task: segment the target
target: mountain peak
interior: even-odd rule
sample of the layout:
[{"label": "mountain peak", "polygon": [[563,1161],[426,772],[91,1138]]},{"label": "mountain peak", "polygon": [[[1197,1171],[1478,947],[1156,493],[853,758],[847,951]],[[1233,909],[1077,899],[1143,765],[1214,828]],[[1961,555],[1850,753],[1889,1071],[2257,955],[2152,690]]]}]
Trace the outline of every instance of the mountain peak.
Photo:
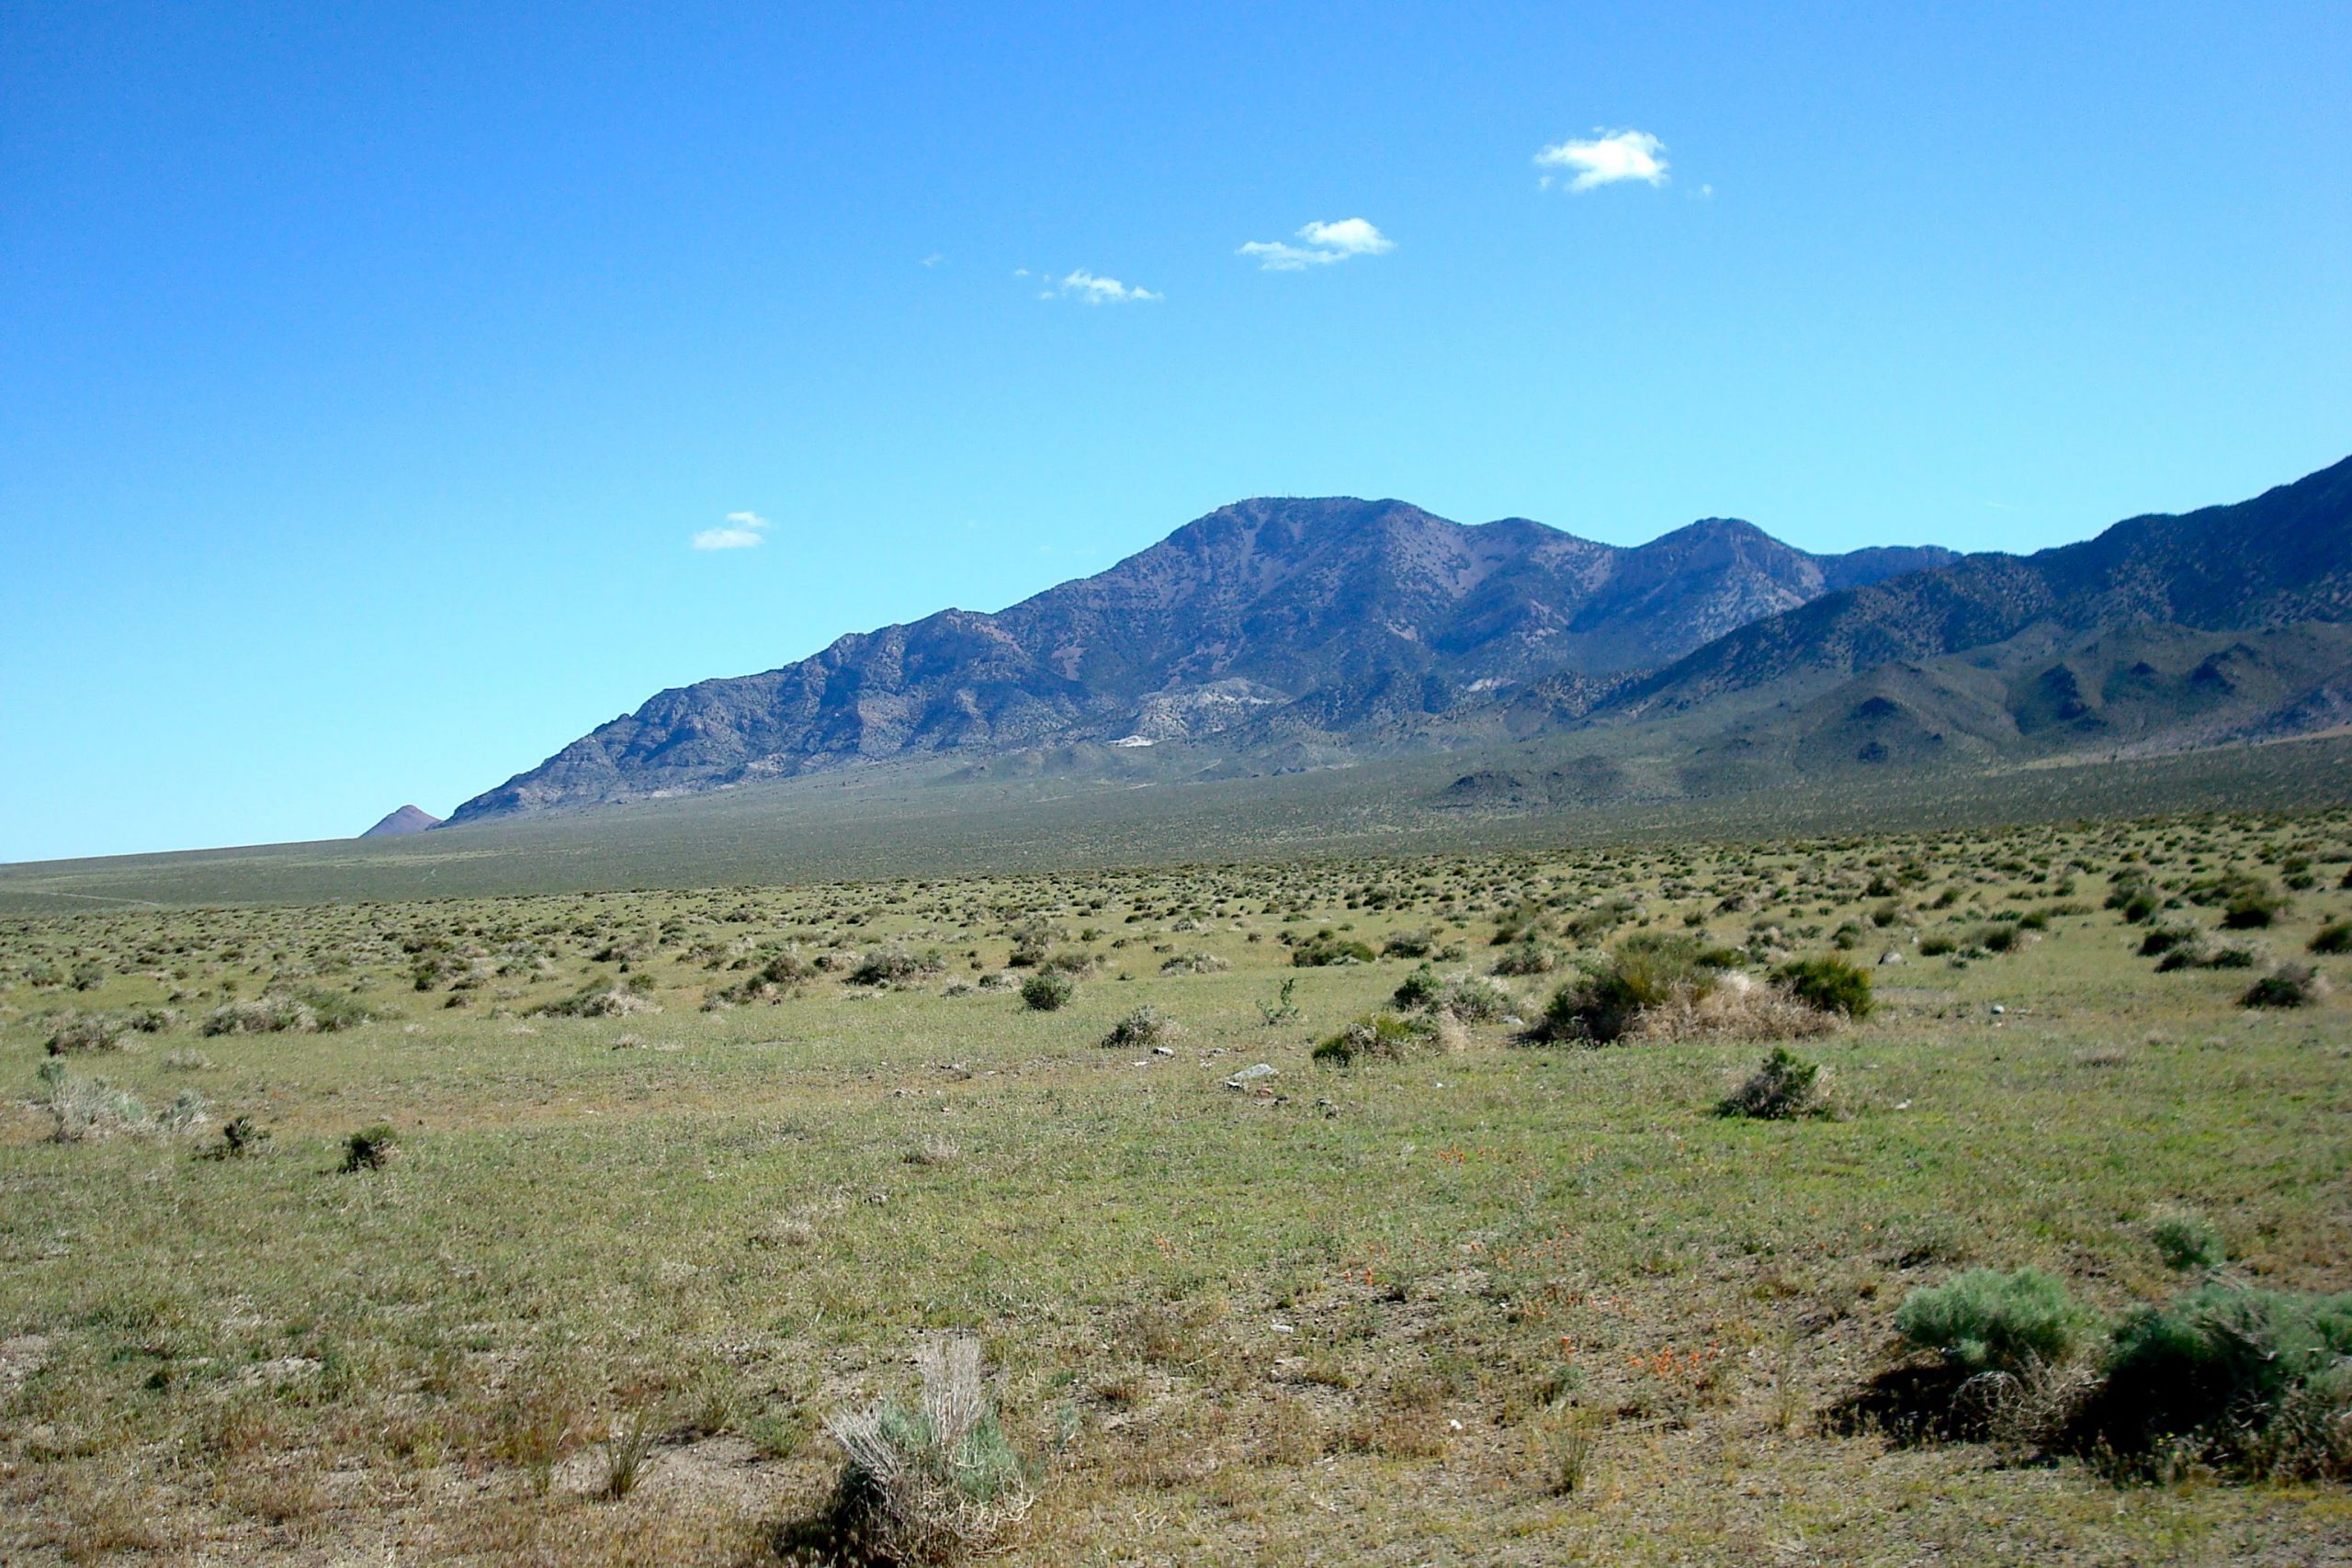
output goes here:
[{"label": "mountain peak", "polygon": [[424,831],[439,825],[442,819],[424,811],[412,803],[401,807],[379,820],[358,837],[370,838],[406,836]]},{"label": "mountain peak", "polygon": [[1466,526],[1396,498],[1258,496],[1225,504],[1096,575],[1058,584],[997,613],[954,612],[842,638],[796,665],[666,692],[458,809],[454,821],[708,789],[863,761],[1131,739],[1344,747],[1451,723],[1533,681],[1602,688],[1684,655],[1727,629],[1807,601],[1827,589],[1826,565],[1737,520],[1709,519],[1635,550],[1595,543],[1521,517]]}]

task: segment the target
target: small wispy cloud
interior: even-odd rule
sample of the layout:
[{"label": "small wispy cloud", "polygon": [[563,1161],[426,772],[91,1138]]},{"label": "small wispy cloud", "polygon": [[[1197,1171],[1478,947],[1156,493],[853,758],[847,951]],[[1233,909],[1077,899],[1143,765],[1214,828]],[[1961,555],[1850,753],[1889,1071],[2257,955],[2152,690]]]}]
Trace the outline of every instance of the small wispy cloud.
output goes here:
[{"label": "small wispy cloud", "polygon": [[1305,243],[1297,245],[1285,242],[1250,242],[1238,248],[1237,254],[1257,259],[1262,271],[1301,271],[1312,266],[1335,264],[1353,257],[1384,254],[1396,247],[1372,222],[1358,217],[1336,220],[1309,222],[1295,231],[1295,239]]},{"label": "small wispy cloud", "polygon": [[[1667,184],[1668,167],[1662,141],[1653,134],[1633,130],[1606,130],[1597,128],[1591,138],[1571,140],[1541,149],[1533,160],[1540,168],[1565,172],[1566,189],[1578,194],[1617,182],[1638,181],[1656,186]],[[1540,182],[1547,189],[1557,176],[1547,173]]]},{"label": "small wispy cloud", "polygon": [[943,263],[946,258],[943,253],[933,253],[922,258],[920,265],[927,268],[934,268]]},{"label": "small wispy cloud", "polygon": [[[1163,299],[1161,294],[1138,286],[1129,287],[1115,278],[1099,276],[1081,267],[1068,274],[1052,288],[1041,291],[1038,298],[1049,299],[1059,297],[1076,298],[1089,304],[1100,304],[1152,301]],[[1015,276],[1026,276],[1024,271]]]},{"label": "small wispy cloud", "polygon": [[705,551],[736,549],[755,547],[763,543],[765,531],[772,526],[771,521],[752,511],[741,511],[726,514],[724,526],[704,529],[693,535],[691,542],[693,549]]}]

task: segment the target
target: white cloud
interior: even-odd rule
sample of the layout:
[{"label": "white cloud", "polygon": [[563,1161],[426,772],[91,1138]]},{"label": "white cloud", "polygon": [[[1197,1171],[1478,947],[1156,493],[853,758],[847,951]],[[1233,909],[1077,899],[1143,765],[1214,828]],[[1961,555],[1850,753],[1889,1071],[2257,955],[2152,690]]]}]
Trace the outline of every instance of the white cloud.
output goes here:
[{"label": "white cloud", "polygon": [[1283,242],[1250,242],[1238,248],[1237,254],[1257,259],[1262,271],[1300,271],[1315,265],[1336,264],[1354,256],[1383,254],[1394,249],[1394,243],[1369,221],[1359,217],[1337,220],[1310,222],[1297,231],[1295,237],[1306,243],[1303,246]]},{"label": "white cloud", "polygon": [[726,514],[724,526],[697,531],[691,538],[692,547],[697,550],[725,550],[756,547],[763,542],[764,531],[773,525],[769,520],[751,511],[740,511]]},{"label": "white cloud", "polygon": [[1316,246],[1335,250],[1346,255],[1366,255],[1385,254],[1394,248],[1394,243],[1380,232],[1374,225],[1361,218],[1351,218],[1340,220],[1310,222],[1297,231],[1298,237]]},{"label": "white cloud", "polygon": [[1059,280],[1057,290],[1041,293],[1040,298],[1053,298],[1055,293],[1078,298],[1090,304],[1115,303],[1159,300],[1164,296],[1141,287],[1128,287],[1117,279],[1095,275],[1085,268],[1073,271]]},{"label": "white cloud", "polygon": [[[1663,156],[1664,145],[1655,135],[1633,130],[1605,130],[1597,128],[1591,139],[1567,141],[1542,149],[1533,159],[1539,167],[1572,172],[1566,188],[1577,193],[1623,181],[1641,181],[1655,186],[1667,183],[1668,164]],[[1554,177],[1547,174],[1541,182],[1548,187]]]}]

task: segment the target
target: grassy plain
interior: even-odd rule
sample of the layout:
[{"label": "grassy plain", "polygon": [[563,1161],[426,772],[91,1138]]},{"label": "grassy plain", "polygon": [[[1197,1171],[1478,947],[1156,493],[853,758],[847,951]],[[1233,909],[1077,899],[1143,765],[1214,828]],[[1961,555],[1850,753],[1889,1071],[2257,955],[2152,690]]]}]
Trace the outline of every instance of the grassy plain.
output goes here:
[{"label": "grassy plain", "polygon": [[[1778,760],[1693,759],[1701,735],[1667,725],[1234,778],[1213,776],[1233,761],[1207,748],[1090,749],[990,759],[985,770],[948,760],[851,768],[703,795],[480,824],[398,839],[334,840],[0,865],[0,913],[69,913],[100,908],[424,899],[601,889],[690,889],[722,885],[1065,871],[1175,863],[1250,863],[1313,855],[1440,853],[1599,842],[1671,845],[1694,840],[1787,838],[2133,817],[2225,805],[2246,811],[2352,805],[2352,735],[2112,761],[2084,755],[1986,766],[1870,768],[1833,754],[1793,768]],[[1453,800],[1449,785],[1477,773],[1616,778],[1610,788],[1521,804]]]},{"label": "grassy plain", "polygon": [[[2222,940],[2207,885],[2234,871],[2291,900],[2253,940],[2288,960],[2352,909],[2352,815],[2335,810],[1798,840],[1693,842],[741,887],[22,915],[0,929],[0,1561],[759,1562],[823,1506],[838,1465],[822,1416],[905,1384],[923,1336],[978,1335],[1011,1433],[1037,1468],[1037,1501],[1003,1546],[1017,1562],[2300,1562],[2352,1558],[2352,1498],[2340,1484],[2188,1472],[2167,1485],[2119,1485],[2074,1459],[2029,1461],[1977,1442],[1907,1445],[1835,1413],[1904,1354],[1890,1325],[1904,1295],[1974,1265],[2041,1265],[2106,1313],[2176,1292],[2150,1225],[2185,1209],[2218,1226],[2236,1276],[2290,1291],[2352,1291],[2352,958],[2312,959],[2338,994],[2300,1010],[2239,1007],[2256,968],[2156,967],[2109,892],[2143,865],[2165,921]],[[1495,1021],[1401,1060],[1317,1066],[1312,1044],[1387,999],[1421,958],[1296,967],[1301,942],[1428,945],[1440,973],[1492,968],[1498,924],[1529,921],[1567,958],[1643,931],[1706,933],[1753,966],[1838,950],[1875,968],[1878,1012],[1798,1048],[1826,1067],[1834,1116],[1758,1122],[1713,1113],[1764,1047],[1720,1038],[1539,1048]],[[49,1060],[160,1108],[192,1089],[206,1106],[193,1131],[55,1141],[37,1071]],[[296,998],[334,1031],[206,1033],[265,998]],[[1069,1005],[1040,1012],[1020,999],[1017,949],[1075,974]],[[1102,1040],[1144,1004],[1174,1021],[1166,1055]],[[381,1168],[344,1170],[351,1134],[381,1122],[395,1141]],[[639,1484],[601,1495],[632,1431],[652,1442]],[[1559,975],[1506,978],[1532,1019]],[[219,1129],[237,1116],[267,1140],[229,1157]]]}]

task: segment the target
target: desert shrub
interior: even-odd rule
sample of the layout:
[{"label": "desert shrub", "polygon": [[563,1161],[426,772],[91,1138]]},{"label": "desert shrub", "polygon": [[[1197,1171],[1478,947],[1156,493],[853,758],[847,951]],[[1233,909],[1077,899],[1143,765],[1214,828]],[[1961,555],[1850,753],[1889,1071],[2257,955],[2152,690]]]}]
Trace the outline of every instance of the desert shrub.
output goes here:
[{"label": "desert shrub", "polygon": [[372,1016],[356,998],[345,993],[312,988],[293,992],[271,992],[256,999],[227,1002],[205,1017],[200,1032],[207,1036],[285,1032],[311,1033],[338,1032],[369,1021]]},{"label": "desert shrub", "polygon": [[193,1089],[181,1089],[170,1102],[155,1118],[156,1128],[161,1133],[174,1136],[195,1134],[204,1118],[207,1107],[204,1098]]},{"label": "desert shrub", "polygon": [[2063,1280],[2030,1266],[2009,1273],[1989,1269],[1970,1269],[1944,1284],[1913,1292],[1897,1309],[1894,1326],[1912,1347],[1939,1352],[1950,1365],[1971,1373],[1991,1371],[2023,1372],[2036,1364],[2062,1360],[2084,1326],[2084,1314],[2074,1303]]},{"label": "desert shrub", "polygon": [[1159,969],[1162,975],[1218,973],[1230,969],[1230,963],[1222,957],[1206,952],[1197,952],[1172,956],[1162,963]]},{"label": "desert shrub", "polygon": [[52,1117],[51,1139],[63,1144],[102,1138],[119,1133],[145,1131],[150,1118],[145,1107],[133,1097],[98,1079],[72,1073],[55,1060],[45,1062],[40,1070],[40,1103]]},{"label": "desert shrub", "polygon": [[125,1020],[105,1014],[68,1014],[50,1037],[45,1047],[47,1055],[54,1056],[76,1053],[119,1049],[128,1028]]},{"label": "desert shrub", "polygon": [[1394,933],[1385,940],[1380,951],[1382,956],[1419,959],[1428,958],[1437,947],[1437,936],[1433,931],[1424,928]]},{"label": "desert shrub", "polygon": [[589,1018],[616,1017],[659,1010],[659,1007],[634,988],[593,981],[575,993],[533,1009],[537,1016]]},{"label": "desert shrub", "polygon": [[201,1157],[216,1160],[244,1158],[260,1153],[271,1139],[271,1132],[254,1122],[249,1115],[241,1114],[222,1123],[216,1142],[200,1152]]},{"label": "desert shrub", "polygon": [[1492,966],[1492,972],[1498,976],[1522,976],[1550,974],[1558,968],[1564,958],[1563,951],[1531,930],[1527,934],[1506,949]]},{"label": "desert shrub", "polygon": [[850,1552],[862,1560],[901,1564],[953,1562],[981,1548],[1025,1513],[1032,1500],[1031,1475],[1006,1437],[981,1381],[979,1345],[970,1338],[956,1338],[927,1345],[918,1356],[922,1391],[912,1408],[892,1400],[828,1417],[825,1428],[843,1451],[844,1466],[821,1529],[832,1540],[810,1544]]},{"label": "desert shrub", "polygon": [[2137,949],[2139,956],[2151,958],[2159,957],[2179,949],[2196,944],[2200,939],[2199,933],[2194,926],[2163,925],[2151,928],[2143,936]]},{"label": "desert shrub", "polygon": [[1770,1120],[1792,1118],[1815,1113],[1824,1107],[1819,1065],[1801,1059],[1783,1047],[1775,1047],[1760,1066],[1717,1105],[1719,1115]]},{"label": "desert shrub", "polygon": [[2113,895],[2109,896],[2109,906],[2120,909],[2121,917],[2127,923],[2139,924],[2153,919],[2163,908],[2162,896],[2151,886],[2138,886],[2128,890],[2120,901]]},{"label": "desert shrub", "polygon": [[1522,901],[1499,917],[1489,940],[1491,945],[1498,947],[1508,946],[1532,936],[1539,935],[1548,925],[1547,915],[1540,904]]},{"label": "desert shrub", "polygon": [[1345,1066],[1364,1059],[1395,1060],[1423,1050],[1442,1048],[1448,1043],[1443,1026],[1434,1018],[1424,1015],[1405,1016],[1391,1012],[1378,1012],[1359,1017],[1317,1045],[1312,1055],[1316,1061]]},{"label": "desert shrub", "polygon": [[271,994],[258,998],[226,1002],[207,1015],[199,1030],[205,1036],[280,1032],[310,1032],[315,1026],[314,1015],[299,999],[280,994]]},{"label": "desert shrub", "polygon": [[1400,1010],[1409,1010],[1432,1005],[1443,988],[1443,984],[1432,966],[1424,963],[1410,973],[1392,995],[1392,1005]]},{"label": "desert shrub", "polygon": [[2352,1475],[2352,1295],[2305,1295],[2208,1283],[2163,1306],[2143,1308],[2117,1325],[2105,1358],[2105,1384],[2085,1416],[2088,1434],[2118,1454],[2148,1456],[2187,1444],[2214,1461],[2256,1473]]},{"label": "desert shrub", "polygon": [[2157,1215],[2150,1224],[2149,1235],[2167,1268],[2177,1271],[2220,1269],[2228,1260],[2224,1242],[2218,1229],[2204,1216],[2184,1211],[2176,1211]]},{"label": "desert shrub", "polygon": [[158,1136],[193,1133],[205,1116],[205,1101],[194,1089],[183,1089],[161,1113],[153,1111],[135,1097],[99,1079],[72,1073],[61,1060],[43,1061],[38,1074],[40,1089],[36,1103],[51,1116],[51,1140],[62,1143],[95,1141],[119,1134]]},{"label": "desert shrub", "polygon": [[1390,1005],[1406,1014],[1415,1010],[1430,1010],[1467,1022],[1491,1022],[1511,1012],[1510,992],[1494,980],[1464,972],[1456,976],[1442,976],[1425,963],[1390,995]]},{"label": "desert shrub", "polygon": [[1275,1000],[1272,1002],[1261,1001],[1257,1004],[1265,1026],[1275,1027],[1293,1021],[1300,1015],[1294,999],[1297,981],[1295,976],[1284,979],[1280,987]]},{"label": "desert shrub", "polygon": [[1828,1032],[1841,1024],[1842,1015],[1809,1007],[1782,986],[1758,984],[1745,974],[1728,973],[1705,991],[1678,990],[1661,1001],[1641,1008],[1627,1035],[1648,1041],[1727,1040],[1763,1041],[1797,1039]]},{"label": "desert shrub", "polygon": [[1342,938],[1331,931],[1322,931],[1294,948],[1291,959],[1295,967],[1319,967],[1374,962],[1378,954],[1365,942]]},{"label": "desert shrub", "polygon": [[1101,1043],[1106,1048],[1135,1050],[1165,1044],[1174,1037],[1174,1023],[1154,1007],[1146,1005],[1137,1008],[1117,1021]]},{"label": "desert shrub", "polygon": [[1434,1010],[1465,1022],[1490,1022],[1510,1015],[1515,1004],[1510,992],[1494,980],[1464,972],[1446,978],[1430,1004]]},{"label": "desert shrub", "polygon": [[1826,956],[1782,965],[1773,977],[1804,1005],[1820,1011],[1837,1013],[1856,1021],[1868,1017],[1873,1007],[1871,976],[1868,971],[1837,956]]},{"label": "desert shrub", "polygon": [[344,1156],[340,1169],[345,1173],[381,1169],[397,1156],[399,1138],[389,1123],[379,1122],[352,1133],[345,1140]]},{"label": "desert shrub", "polygon": [[1065,972],[1048,969],[1040,971],[1024,981],[1020,989],[1021,999],[1030,1010],[1055,1011],[1067,1004],[1074,995],[1075,984]]},{"label": "desert shrub", "polygon": [[1555,1043],[1576,1041],[1607,1044],[1630,1032],[1642,1010],[1678,999],[1690,1003],[1712,991],[1731,956],[1723,950],[1710,948],[1695,936],[1649,933],[1628,939],[1608,959],[1585,961],[1577,976],[1556,989],[1532,1033],[1539,1040]]},{"label": "desert shrub", "polygon": [[1611,897],[1593,908],[1577,912],[1564,922],[1562,929],[1565,935],[1579,944],[1594,942],[1629,919],[1638,909],[1638,901],[1630,895],[1620,894]]},{"label": "desert shrub", "polygon": [[2015,925],[2007,923],[1991,923],[1978,929],[1971,940],[1971,945],[1989,953],[2006,953],[2020,949],[2029,940]]},{"label": "desert shrub", "polygon": [[2312,965],[2297,963],[2283,963],[2251,986],[2240,998],[2240,1006],[2248,1009],[2294,1009],[2314,1005],[2326,995],[2326,982]]},{"label": "desert shrub", "polygon": [[2315,954],[2330,955],[2352,953],[2352,919],[2337,919],[2322,926],[2308,942],[2308,951]]},{"label": "desert shrub", "polygon": [[371,1021],[372,1016],[356,998],[346,993],[316,988],[305,988],[294,994],[293,999],[311,1015],[311,1031],[324,1032],[339,1032]]},{"label": "desert shrub", "polygon": [[1015,932],[1007,963],[1009,967],[1036,967],[1044,964],[1056,939],[1056,934],[1049,926],[1041,921],[1031,921]]},{"label": "desert shrub", "polygon": [[2237,886],[2231,890],[2225,903],[2222,924],[2231,931],[2268,928],[2287,908],[2289,901],[2283,894],[2265,883],[2251,883]]},{"label": "desert shrub", "polygon": [[797,947],[788,947],[768,956],[747,979],[746,986],[760,984],[781,987],[789,987],[804,984],[812,979],[818,972],[815,966]]},{"label": "desert shrub", "polygon": [[2265,949],[2256,942],[2247,939],[2220,940],[2200,936],[2196,941],[2172,948],[2163,955],[2155,967],[2160,974],[2192,968],[2221,969],[2251,969],[2265,959]]},{"label": "desert shrub", "polygon": [[1956,952],[1959,945],[1957,939],[1949,933],[1939,932],[1922,937],[1919,942],[1919,951],[1923,956],[1942,956]]},{"label": "desert shrub", "polygon": [[865,955],[847,976],[849,984],[878,987],[902,983],[944,971],[945,964],[941,953],[935,949],[917,953],[898,946],[876,951]]}]

